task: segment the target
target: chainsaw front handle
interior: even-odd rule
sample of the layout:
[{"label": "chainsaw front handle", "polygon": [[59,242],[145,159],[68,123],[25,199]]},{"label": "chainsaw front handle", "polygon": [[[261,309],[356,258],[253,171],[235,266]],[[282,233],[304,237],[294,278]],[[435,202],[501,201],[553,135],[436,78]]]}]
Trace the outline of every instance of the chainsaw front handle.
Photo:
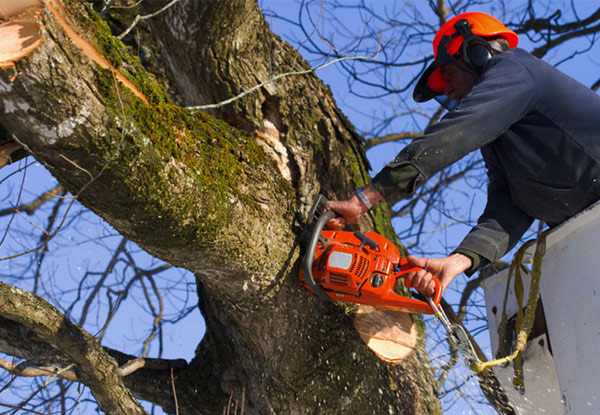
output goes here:
[{"label": "chainsaw front handle", "polygon": [[313,228],[312,233],[307,245],[305,257],[303,264],[303,270],[306,283],[320,299],[333,302],[333,300],[318,286],[314,280],[312,272],[312,267],[319,237],[327,222],[336,217],[336,213],[333,211],[326,211],[320,215]]}]

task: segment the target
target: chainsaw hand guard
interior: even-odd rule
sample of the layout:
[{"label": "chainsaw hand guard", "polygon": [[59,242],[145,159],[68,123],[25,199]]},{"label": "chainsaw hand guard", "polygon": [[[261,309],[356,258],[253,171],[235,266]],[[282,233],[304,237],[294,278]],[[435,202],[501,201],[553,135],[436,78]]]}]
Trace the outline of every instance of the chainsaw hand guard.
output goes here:
[{"label": "chainsaw hand guard", "polygon": [[[423,314],[434,314],[433,308],[426,302],[406,297],[396,293],[397,283],[407,274],[421,269],[409,265],[406,259],[400,256],[398,248],[384,237],[374,232],[363,234],[359,232],[324,230],[325,224],[337,215],[333,211],[322,212],[327,199],[319,195],[311,208],[306,226],[307,238],[306,251],[299,277],[309,292],[326,301],[342,301],[370,305],[376,308]],[[437,306],[441,300],[442,290],[440,282],[435,278],[435,293],[432,299]]]}]

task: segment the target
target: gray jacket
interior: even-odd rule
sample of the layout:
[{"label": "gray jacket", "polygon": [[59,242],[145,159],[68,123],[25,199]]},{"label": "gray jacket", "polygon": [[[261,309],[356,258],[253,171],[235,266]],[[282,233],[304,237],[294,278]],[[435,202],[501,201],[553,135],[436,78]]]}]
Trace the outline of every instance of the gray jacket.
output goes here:
[{"label": "gray jacket", "polygon": [[[400,198],[411,195],[415,188],[435,173],[473,151],[480,149],[488,171],[488,200],[484,213],[457,249],[471,251],[490,261],[498,259],[514,246],[536,217],[553,226],[569,218],[600,198],[600,97],[588,88],[523,50],[515,48],[494,57],[486,66],[478,82],[456,108],[401,151],[372,181],[392,205]],[[401,171],[409,166],[416,169],[417,175],[404,189],[392,186]]]}]

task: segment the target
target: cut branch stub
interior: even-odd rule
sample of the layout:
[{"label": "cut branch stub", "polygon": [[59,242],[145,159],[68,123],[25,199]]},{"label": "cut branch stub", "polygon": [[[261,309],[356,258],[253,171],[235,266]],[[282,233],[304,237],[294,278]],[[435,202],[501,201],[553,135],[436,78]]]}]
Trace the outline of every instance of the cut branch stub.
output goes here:
[{"label": "cut branch stub", "polygon": [[15,62],[26,56],[38,47],[42,40],[41,27],[39,22],[41,11],[41,3],[37,0],[23,0],[18,2],[7,0],[0,0],[0,40],[0,69],[6,69],[13,68]]},{"label": "cut branch stub", "polygon": [[376,309],[370,306],[360,305],[355,317],[354,324],[355,328],[364,342],[379,358],[388,363],[397,364],[404,360],[416,348],[418,336],[413,317],[407,313],[402,312]]}]

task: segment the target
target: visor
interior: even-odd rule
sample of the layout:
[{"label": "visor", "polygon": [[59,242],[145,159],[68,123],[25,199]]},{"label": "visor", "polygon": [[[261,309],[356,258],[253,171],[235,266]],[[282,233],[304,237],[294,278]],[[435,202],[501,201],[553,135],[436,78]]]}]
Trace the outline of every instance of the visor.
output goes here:
[{"label": "visor", "polygon": [[457,32],[450,36],[443,36],[438,45],[435,59],[424,72],[419,79],[413,92],[413,97],[416,102],[425,102],[439,95],[443,95],[445,86],[445,82],[442,76],[441,67],[448,63],[453,63],[472,74],[473,72],[460,63],[454,56],[450,54],[449,50],[454,51],[455,55],[460,48],[459,38],[460,34]]},{"label": "visor", "polygon": [[419,79],[413,93],[413,97],[416,102],[425,102],[439,95],[443,95],[446,83],[442,76],[441,67],[448,63],[453,63],[462,70],[470,74],[477,80],[477,74],[473,70],[459,62],[455,56],[463,55],[467,61],[465,46],[469,43],[469,38],[473,36],[466,20],[455,23],[456,32],[449,36],[444,34],[437,46],[437,50],[434,54],[435,58],[431,65],[427,68]]},{"label": "visor", "polygon": [[421,76],[418,81],[413,92],[413,99],[417,102],[425,102],[439,95],[442,95],[445,87],[445,82],[441,74],[441,70],[440,66],[442,65],[436,58],[433,63],[429,66]]}]

